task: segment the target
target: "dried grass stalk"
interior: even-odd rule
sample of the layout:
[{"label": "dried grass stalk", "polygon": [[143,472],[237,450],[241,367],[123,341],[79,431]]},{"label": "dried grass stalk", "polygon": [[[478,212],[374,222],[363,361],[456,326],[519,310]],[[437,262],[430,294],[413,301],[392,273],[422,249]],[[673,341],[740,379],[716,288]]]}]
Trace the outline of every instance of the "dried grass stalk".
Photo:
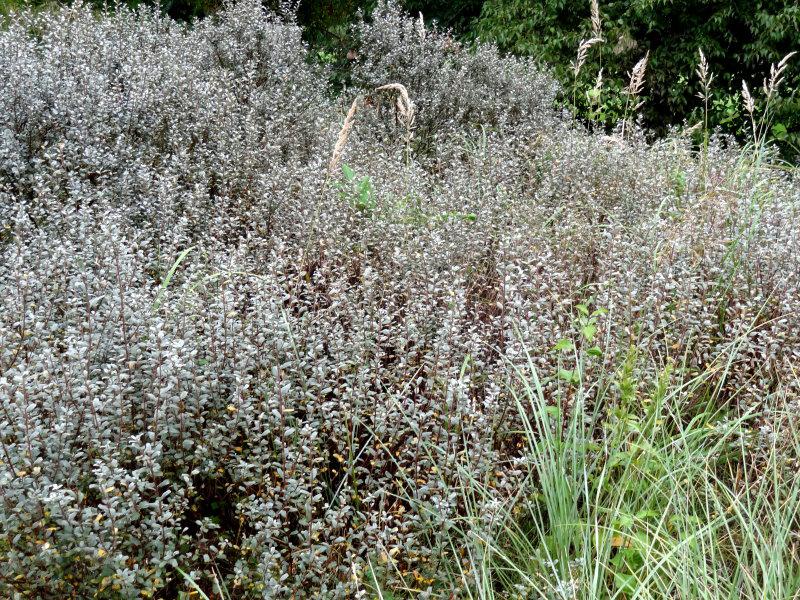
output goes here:
[{"label": "dried grass stalk", "polygon": [[789,59],[797,53],[795,52],[791,52],[785,56],[778,64],[771,64],[769,81],[765,78],[763,82],[763,89],[766,97],[769,101],[777,90],[783,80],[783,73],[787,66]]},{"label": "dried grass stalk", "polygon": [[595,38],[602,40],[602,25],[599,8],[598,0],[590,0],[591,14],[591,18],[592,30]]},{"label": "dried grass stalk", "polygon": [[[391,83],[375,88],[374,92],[387,91],[397,91],[396,109],[400,120],[406,129],[406,143],[411,140],[411,131],[415,117],[414,107],[407,90],[401,83]],[[337,139],[328,167],[328,176],[330,176],[339,168],[347,141],[352,130],[359,104],[364,100],[359,96],[353,100]]]},{"label": "dried grass stalk", "polygon": [[744,106],[747,111],[750,115],[752,117],[755,111],[755,107],[754,100],[751,94],[747,85],[746,81],[742,80],[742,95]]},{"label": "dried grass stalk", "polygon": [[714,78],[714,74],[710,71],[708,63],[705,55],[701,48],[698,48],[699,62],[696,72],[702,86],[702,91],[696,95],[702,100],[706,102],[710,99],[710,88]]},{"label": "dried grass stalk", "polygon": [[415,26],[419,37],[421,41],[425,39],[426,35],[425,23],[424,18],[422,12],[419,12],[418,20],[416,21]]},{"label": "dried grass stalk", "polygon": [[630,73],[630,79],[629,84],[626,89],[627,94],[632,97],[637,97],[643,89],[647,65],[649,57],[649,50],[643,58],[638,61]]},{"label": "dried grass stalk", "polygon": [[580,72],[582,67],[585,63],[589,49],[596,44],[601,42],[603,40],[597,36],[588,40],[582,40],[579,44],[576,60],[572,62],[571,69],[576,79]]},{"label": "dried grass stalk", "polygon": [[602,89],[604,80],[603,77],[603,68],[601,68],[598,72],[593,90],[599,93]]},{"label": "dried grass stalk", "polygon": [[361,97],[355,97],[347,114],[343,125],[339,133],[328,167],[328,174],[329,176],[339,167],[345,146],[351,131],[353,127],[358,106],[361,101]]}]

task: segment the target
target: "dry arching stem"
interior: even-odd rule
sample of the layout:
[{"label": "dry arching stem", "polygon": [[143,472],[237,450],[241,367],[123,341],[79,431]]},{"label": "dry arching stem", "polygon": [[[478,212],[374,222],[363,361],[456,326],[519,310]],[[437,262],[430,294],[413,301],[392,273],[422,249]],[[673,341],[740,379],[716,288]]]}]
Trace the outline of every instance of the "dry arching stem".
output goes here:
[{"label": "dry arching stem", "polygon": [[386,91],[394,91],[398,92],[398,100],[396,105],[401,122],[405,125],[409,131],[414,121],[414,106],[410,98],[407,90],[405,86],[399,83],[391,83],[376,88],[375,92]]},{"label": "dry arching stem", "polygon": [[375,92],[386,91],[394,91],[398,93],[396,104],[396,108],[399,120],[405,129],[404,141],[405,145],[406,164],[407,170],[410,165],[412,130],[415,119],[415,109],[405,86],[399,83],[392,83],[375,88]]},{"label": "dry arching stem", "polygon": [[602,41],[598,36],[587,40],[582,40],[579,44],[576,60],[571,63],[571,69],[575,78],[577,78],[580,72],[582,67],[585,63],[589,49],[596,44]]}]

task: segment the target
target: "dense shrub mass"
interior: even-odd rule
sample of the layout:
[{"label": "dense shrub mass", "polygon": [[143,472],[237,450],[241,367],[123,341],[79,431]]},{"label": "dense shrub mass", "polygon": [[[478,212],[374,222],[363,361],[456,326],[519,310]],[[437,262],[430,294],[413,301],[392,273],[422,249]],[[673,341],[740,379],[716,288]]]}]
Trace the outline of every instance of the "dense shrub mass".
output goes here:
[{"label": "dense shrub mass", "polygon": [[[621,138],[590,135],[550,112],[558,86],[526,60],[501,58],[491,46],[472,52],[386,5],[360,30],[364,44],[351,89],[339,101],[328,94],[326,73],[311,65],[297,25],[265,13],[256,1],[239,3],[189,29],[147,10],[98,18],[81,6],[12,18],[0,37],[0,596],[16,598],[173,598],[185,585],[175,567],[190,573],[207,589],[215,576],[234,598],[346,597],[364,593],[363,582],[379,563],[384,586],[426,591],[449,554],[447,525],[465,509],[451,485],[465,469],[488,484],[474,511],[487,521],[520,486],[523,457],[509,371],[531,352],[549,398],[575,382],[552,347],[571,339],[595,360],[580,377],[620,364],[633,348],[650,357],[650,371],[674,361],[696,374],[724,359],[730,371],[715,399],[731,408],[759,406],[775,389],[793,395],[800,352],[800,179],[753,163],[726,139],[715,139],[701,159],[679,135],[649,146],[638,131]],[[398,97],[401,88],[373,89],[392,82],[406,86],[411,104]],[[340,137],[343,119],[353,97],[358,105]],[[328,163],[335,146],[341,150],[343,168]]]},{"label": "dense shrub mass", "polygon": [[[531,57],[552,67],[557,78],[568,91],[557,100],[586,122],[611,129],[624,115],[626,74],[645,53],[649,53],[647,103],[643,108],[643,119],[651,134],[665,135],[670,127],[704,120],[743,141],[748,132],[739,98],[742,80],[760,82],[767,65],[796,50],[800,32],[800,6],[793,0],[682,0],[678,2],[653,0],[398,0],[409,14],[419,14],[462,39],[492,41],[504,52]],[[331,76],[337,87],[350,79],[353,55],[361,43],[351,26],[361,13],[371,15],[379,0],[305,0],[293,4],[305,40],[312,44],[312,57],[332,66]],[[793,69],[771,108],[775,116],[769,136],[778,143],[784,158],[796,164],[800,146],[800,71]],[[83,0],[96,10],[112,10],[118,6],[154,6],[176,19],[188,21],[210,17],[223,8],[224,0]],[[715,79],[706,114],[695,96],[702,86],[695,76],[699,48],[703,50]],[[0,15],[31,5],[40,9],[70,3],[74,0],[0,0]],[[596,38],[593,48],[584,58],[585,64],[576,78],[572,65],[580,43]],[[282,0],[262,0],[262,4],[275,10],[287,3]],[[600,69],[604,82],[601,90],[594,89]],[[589,12],[596,9],[599,27],[594,26]]]}]

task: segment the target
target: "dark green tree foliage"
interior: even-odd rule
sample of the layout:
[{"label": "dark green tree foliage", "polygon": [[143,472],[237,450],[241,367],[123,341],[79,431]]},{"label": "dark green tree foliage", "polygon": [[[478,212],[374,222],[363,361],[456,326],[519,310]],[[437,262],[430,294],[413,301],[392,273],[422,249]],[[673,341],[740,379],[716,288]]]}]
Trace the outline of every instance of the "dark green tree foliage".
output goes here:
[{"label": "dark green tree foliage", "polygon": [[[742,78],[758,89],[771,63],[800,48],[800,3],[791,0],[600,0],[604,42],[592,47],[578,80],[577,105],[583,116],[590,110],[586,93],[594,84],[598,69],[604,68],[605,90],[596,118],[608,124],[618,120],[623,102],[616,93],[627,83],[626,72],[649,50],[646,94],[648,99],[642,109],[646,124],[659,130],[684,120],[696,121],[700,103],[695,97],[699,86],[694,73],[698,58],[698,48],[702,48],[716,77],[711,106],[711,125],[723,125],[727,130],[739,132],[741,122],[738,96]],[[590,0],[487,0],[472,30],[474,36],[493,41],[506,51],[532,56],[553,66],[566,88],[571,90],[574,83],[570,66],[581,40],[591,38]],[[798,98],[800,83],[800,68],[789,69],[776,112],[774,135],[797,146],[800,141],[800,105]]]},{"label": "dark green tree foliage", "polygon": [[[97,10],[112,10],[119,6],[125,6],[131,8],[135,8],[140,5],[152,6],[157,5],[166,14],[177,20],[188,21],[198,18],[203,18],[218,11],[223,6],[223,0],[82,0],[85,4]],[[7,14],[11,11],[26,8],[42,9],[55,8],[61,5],[73,4],[73,0],[0,0],[0,15]]]},{"label": "dark green tree foliage", "polygon": [[484,0],[457,0],[453,1],[439,0],[404,0],[403,5],[406,10],[413,15],[422,12],[427,22],[435,22],[440,28],[453,30],[456,34],[466,34],[474,22],[480,15]]},{"label": "dark green tree foliage", "polygon": [[[160,3],[161,9],[174,18],[181,20],[190,20],[196,18],[202,18],[214,12],[220,8],[222,4],[222,0],[162,0]],[[130,2],[127,4],[134,4],[134,2]]]},{"label": "dark green tree foliage", "polygon": [[300,2],[298,9],[298,21],[304,28],[304,35],[308,40],[316,45],[328,45],[346,42],[348,24],[352,21],[359,10],[370,12],[375,5],[375,0],[316,0],[308,2]]}]

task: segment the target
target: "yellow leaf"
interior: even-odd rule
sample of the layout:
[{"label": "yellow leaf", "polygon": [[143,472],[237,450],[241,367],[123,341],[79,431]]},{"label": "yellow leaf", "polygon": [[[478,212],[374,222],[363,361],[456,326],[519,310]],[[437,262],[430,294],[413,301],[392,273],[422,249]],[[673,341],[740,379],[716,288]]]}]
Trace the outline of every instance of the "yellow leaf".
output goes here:
[{"label": "yellow leaf", "polygon": [[632,545],[630,540],[626,540],[623,536],[613,536],[611,540],[611,546],[617,548],[623,547],[628,549]]},{"label": "yellow leaf", "polygon": [[107,552],[102,548],[98,548],[97,551],[97,555],[100,559],[101,558],[107,555]]},{"label": "yellow leaf", "polygon": [[415,580],[423,584],[427,585],[432,584],[434,580],[423,576],[416,570],[413,571],[413,576]]}]

